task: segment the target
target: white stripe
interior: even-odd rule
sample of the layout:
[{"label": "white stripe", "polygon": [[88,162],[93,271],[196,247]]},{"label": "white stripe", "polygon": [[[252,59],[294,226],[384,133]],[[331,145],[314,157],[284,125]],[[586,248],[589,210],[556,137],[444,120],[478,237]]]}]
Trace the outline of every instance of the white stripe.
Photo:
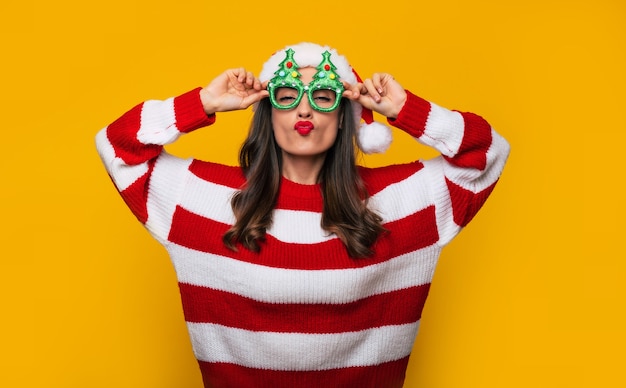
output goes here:
[{"label": "white stripe", "polygon": [[322,229],[321,224],[321,213],[278,209],[273,212],[273,222],[272,227],[267,230],[267,233],[271,235],[280,241],[288,243],[311,244],[320,243],[337,238],[335,234],[330,234]]},{"label": "white stripe", "polygon": [[155,164],[151,178],[147,201],[148,219],[145,225],[155,238],[165,245],[171,228],[172,220],[177,204],[177,200],[180,198],[185,187],[184,183],[190,174],[188,168],[192,161],[191,159],[182,159],[171,155],[164,151],[159,156]]},{"label": "white stripe", "polygon": [[190,173],[187,185],[186,195],[181,199],[180,206],[193,213],[212,220],[226,224],[231,225],[236,221],[232,211],[231,202],[232,197],[237,190],[226,186],[206,181]]},{"label": "white stripe", "polygon": [[360,268],[333,270],[295,270],[270,267],[240,261],[212,254],[204,253],[173,244],[168,249],[177,273],[179,282],[225,291],[263,302],[274,303],[348,303],[375,295],[430,283],[441,248],[436,245],[403,255],[382,263]]},{"label": "white stripe", "polygon": [[116,158],[112,161],[110,169],[114,172],[113,181],[120,192],[124,191],[136,181],[148,172],[148,164],[144,163],[136,165],[127,165],[121,158]]},{"label": "white stripe", "polygon": [[431,109],[425,127],[424,133],[418,140],[427,145],[435,148],[444,155],[451,157],[455,155],[458,151],[462,142],[464,134],[464,120],[461,114],[441,107],[435,104],[431,103]]},{"label": "white stripe", "polygon": [[399,182],[390,185],[385,188],[371,197],[368,206],[382,216],[384,222],[390,222],[402,219],[419,211],[429,206],[433,205],[433,199],[429,192],[429,185],[432,183],[427,181],[427,175],[422,169],[411,176]]},{"label": "white stripe", "polygon": [[187,323],[195,355],[201,362],[230,363],[252,368],[291,371],[325,370],[352,367],[377,365],[406,357],[410,354],[419,326],[419,321],[410,324],[380,327],[361,331],[333,334],[318,334],[255,332],[212,324],[200,323]]},{"label": "white stripe", "polygon": [[107,127],[96,134],[96,141],[97,149],[102,160],[118,191],[122,192],[136,181],[147,173],[148,167],[147,163],[132,166],[126,165],[124,161],[121,158],[117,157],[114,149],[107,136]]},{"label": "white stripe", "polygon": [[442,156],[438,157],[424,161],[424,176],[429,182],[429,188],[434,193],[433,197],[436,204],[435,210],[437,226],[437,230],[439,235],[438,245],[443,247],[451,241],[459,232],[461,228],[454,221],[452,204],[444,174],[444,170],[451,166]]},{"label": "white stripe", "polygon": [[[187,195],[181,200],[180,205],[187,210],[199,215],[231,226],[235,221],[231,205],[231,199],[237,190],[229,187],[203,180],[192,174],[188,183]],[[330,235],[321,228],[321,213],[280,209],[276,209],[273,214],[273,224],[266,233],[283,242],[290,243],[311,244],[324,242],[337,237],[334,235]]]},{"label": "white stripe", "polygon": [[174,98],[170,98],[164,101],[152,100],[144,102],[142,107],[140,128],[137,134],[137,139],[144,144],[150,144],[165,145],[174,142],[181,134],[176,125],[176,120],[174,104]]},{"label": "white stripe", "polygon": [[475,193],[482,191],[498,180],[508,156],[510,147],[504,138],[491,129],[492,142],[486,153],[487,170],[480,170],[476,168],[461,168],[450,165],[446,165],[446,176],[458,185],[466,189]]},{"label": "white stripe", "polygon": [[112,160],[116,157],[115,151],[113,147],[108,138],[107,133],[108,127],[99,131],[96,135],[95,139],[97,150],[101,159],[105,162],[105,166],[109,167],[108,166]]},{"label": "white stripe", "polygon": [[499,179],[510,152],[510,144],[499,134],[492,128],[491,132],[492,136],[492,142],[487,153],[487,159],[488,171],[481,176],[477,181],[476,185],[476,189],[480,191],[489,186]]}]

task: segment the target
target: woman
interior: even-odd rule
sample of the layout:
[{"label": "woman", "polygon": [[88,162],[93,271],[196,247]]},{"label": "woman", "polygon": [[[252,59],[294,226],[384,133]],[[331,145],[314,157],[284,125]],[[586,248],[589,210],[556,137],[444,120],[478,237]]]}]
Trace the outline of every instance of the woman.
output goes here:
[{"label": "woman", "polygon": [[[494,188],[509,153],[509,145],[479,116],[447,110],[405,91],[391,75],[382,73],[360,82],[345,58],[330,48],[304,43],[280,50],[268,60],[258,78],[244,69],[227,70],[207,86],[164,101],[147,101],[135,107],[96,135],[99,154],[122,197],[151,234],[167,249],[177,272],[185,318],[206,387],[316,387],[326,384],[333,387],[401,387],[433,273],[441,250],[473,217]],[[255,112],[250,131],[240,151],[240,166],[232,167],[193,159],[184,161],[162,150],[181,135],[212,124],[220,112],[244,109],[254,105]],[[355,141],[364,151],[383,151],[389,138],[375,123],[357,129],[361,117],[371,122],[371,110],[386,116],[390,124],[401,129],[421,142],[437,149],[442,155],[432,160],[378,168],[356,167]]]}]

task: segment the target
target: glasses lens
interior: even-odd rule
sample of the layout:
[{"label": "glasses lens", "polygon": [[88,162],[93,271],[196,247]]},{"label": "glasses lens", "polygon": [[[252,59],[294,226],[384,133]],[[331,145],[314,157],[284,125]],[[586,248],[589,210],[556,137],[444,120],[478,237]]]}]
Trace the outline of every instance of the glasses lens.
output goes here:
[{"label": "glasses lens", "polygon": [[312,92],[312,98],[315,106],[320,109],[324,110],[331,109],[336,106],[337,100],[337,95],[334,90],[324,89],[319,89]]},{"label": "glasses lens", "polygon": [[279,87],[274,89],[274,99],[277,108],[281,109],[288,109],[294,107],[299,101],[299,93],[297,89],[289,87]]}]

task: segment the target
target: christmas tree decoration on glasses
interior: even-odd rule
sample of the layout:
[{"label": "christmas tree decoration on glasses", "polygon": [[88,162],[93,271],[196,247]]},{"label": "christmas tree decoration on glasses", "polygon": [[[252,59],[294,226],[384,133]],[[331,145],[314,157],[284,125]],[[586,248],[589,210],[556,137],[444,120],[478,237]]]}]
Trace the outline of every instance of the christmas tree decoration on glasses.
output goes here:
[{"label": "christmas tree decoration on glasses", "polygon": [[294,50],[290,48],[285,51],[286,57],[279,65],[278,69],[274,74],[267,87],[271,103],[276,109],[286,110],[295,108],[300,102],[305,93],[312,108],[320,112],[332,112],[339,106],[344,88],[339,76],[336,72],[336,68],[330,59],[331,52],[326,51],[322,53],[322,60],[316,68],[317,72],[310,83],[306,86],[300,79],[301,75],[298,71],[299,67],[294,59]]}]

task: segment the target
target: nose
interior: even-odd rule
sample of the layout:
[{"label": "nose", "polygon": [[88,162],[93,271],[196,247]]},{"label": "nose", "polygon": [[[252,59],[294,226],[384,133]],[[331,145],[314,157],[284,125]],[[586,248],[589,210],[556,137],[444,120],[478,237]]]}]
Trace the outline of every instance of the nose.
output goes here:
[{"label": "nose", "polygon": [[296,109],[297,109],[298,117],[301,118],[308,118],[312,116],[312,109],[308,100],[304,95],[300,102]]}]

